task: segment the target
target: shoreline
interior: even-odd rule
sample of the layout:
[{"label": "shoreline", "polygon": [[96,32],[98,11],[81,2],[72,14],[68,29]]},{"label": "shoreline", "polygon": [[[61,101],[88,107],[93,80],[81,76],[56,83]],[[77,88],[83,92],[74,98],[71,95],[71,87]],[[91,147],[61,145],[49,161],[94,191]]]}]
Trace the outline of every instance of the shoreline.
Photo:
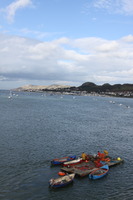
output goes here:
[{"label": "shoreline", "polygon": [[123,92],[118,93],[120,92],[114,93],[115,92],[109,93],[111,92],[104,92],[106,93],[102,92],[101,93],[91,92],[89,93],[85,91],[70,91],[68,92],[64,91],[48,90],[33,90],[29,89],[31,90],[10,90],[13,92],[31,92],[35,93],[33,92],[42,93],[47,93],[53,95],[66,95],[81,96],[94,96],[107,97],[128,98],[133,98],[133,93],[130,94],[129,92],[124,92],[122,93]]}]

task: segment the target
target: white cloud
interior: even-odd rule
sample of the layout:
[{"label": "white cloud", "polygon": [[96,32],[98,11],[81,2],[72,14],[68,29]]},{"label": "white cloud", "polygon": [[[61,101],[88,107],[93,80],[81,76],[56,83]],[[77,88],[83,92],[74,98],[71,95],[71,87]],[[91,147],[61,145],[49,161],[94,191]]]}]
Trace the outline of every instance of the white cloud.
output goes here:
[{"label": "white cloud", "polygon": [[[108,9],[114,4],[110,3],[112,2],[112,0],[94,0],[94,5],[93,3],[94,7],[100,8],[104,8]],[[113,2],[113,3],[114,3],[115,2]]]},{"label": "white cloud", "polygon": [[7,80],[6,77],[2,76],[0,76],[0,81],[4,81]]},{"label": "white cloud", "polygon": [[129,14],[133,15],[133,1],[131,0],[123,0],[122,3],[122,12],[126,14],[128,14],[131,15]]},{"label": "white cloud", "polygon": [[68,38],[60,38],[57,40],[46,42],[42,42],[19,37],[6,36],[1,34],[0,37],[0,58],[1,62],[0,67],[0,82],[9,81],[20,81],[21,79],[21,84],[27,80],[27,82],[32,84],[36,82],[41,83],[45,81],[48,83],[59,83],[63,82],[74,85],[79,85],[87,81],[91,81],[98,84],[102,84],[106,82],[113,83],[119,83],[132,82],[133,78],[133,35],[126,36],[117,40],[104,40],[106,39],[92,37],[88,38],[82,38],[73,40]]},{"label": "white cloud", "polygon": [[131,0],[112,0],[114,1],[110,0],[94,0],[93,3],[93,7],[97,8],[98,9],[104,9],[108,11],[110,13],[122,14],[127,15],[133,15],[133,1]]},{"label": "white cloud", "polygon": [[124,37],[121,39],[125,42],[133,42],[133,35],[129,35]]},{"label": "white cloud", "polygon": [[10,4],[4,9],[6,13],[7,19],[10,23],[14,21],[14,18],[16,13],[19,9],[24,8],[28,6],[32,5],[32,0],[17,0],[15,1]]}]

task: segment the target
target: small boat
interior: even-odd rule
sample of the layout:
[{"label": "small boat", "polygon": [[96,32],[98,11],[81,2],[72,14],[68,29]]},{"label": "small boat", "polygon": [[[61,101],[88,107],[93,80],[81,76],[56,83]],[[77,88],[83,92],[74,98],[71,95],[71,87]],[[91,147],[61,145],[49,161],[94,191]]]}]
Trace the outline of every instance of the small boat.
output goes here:
[{"label": "small boat", "polygon": [[99,161],[104,165],[108,165],[110,167],[120,164],[124,162],[124,160],[119,157],[117,158],[110,158],[110,161]]},{"label": "small boat", "polygon": [[83,161],[82,158],[77,158],[79,159],[76,159],[69,161],[63,163],[63,166],[70,166],[78,164],[82,162]]},{"label": "small boat", "polygon": [[93,180],[101,178],[107,174],[109,170],[109,169],[108,165],[105,165],[101,167],[96,169],[89,174],[89,178],[91,179],[95,179]]},{"label": "small boat", "polygon": [[51,165],[59,165],[64,163],[65,162],[70,161],[76,159],[76,158],[75,154],[74,156],[70,156],[59,158],[54,159],[51,161]]},{"label": "small boat", "polygon": [[73,182],[75,175],[76,174],[70,174],[63,176],[59,178],[54,179],[50,179],[49,184],[50,187],[54,188],[58,188],[66,186],[71,183]]}]

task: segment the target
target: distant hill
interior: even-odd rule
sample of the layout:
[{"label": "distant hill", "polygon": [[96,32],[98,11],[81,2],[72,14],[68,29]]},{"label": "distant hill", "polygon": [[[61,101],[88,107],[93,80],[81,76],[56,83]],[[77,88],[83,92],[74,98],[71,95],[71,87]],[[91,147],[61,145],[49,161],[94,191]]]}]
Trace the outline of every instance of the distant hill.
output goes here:
[{"label": "distant hill", "polygon": [[99,93],[104,92],[117,92],[132,91],[133,93],[133,84],[117,84],[111,85],[107,83],[106,83],[102,85],[97,85],[91,82],[87,82],[85,83],[78,87],[78,88],[80,91],[95,92]]},{"label": "distant hill", "polygon": [[55,90],[69,88],[72,86],[67,86],[54,84],[54,85],[45,86],[41,85],[24,85],[26,86],[19,87],[13,90],[18,91],[44,91]]}]

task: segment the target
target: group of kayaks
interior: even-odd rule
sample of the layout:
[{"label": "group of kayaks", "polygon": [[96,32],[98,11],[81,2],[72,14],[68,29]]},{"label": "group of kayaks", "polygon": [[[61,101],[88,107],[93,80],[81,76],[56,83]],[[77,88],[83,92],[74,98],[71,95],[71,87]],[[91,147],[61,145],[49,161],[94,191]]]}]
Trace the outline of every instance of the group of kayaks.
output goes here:
[{"label": "group of kayaks", "polygon": [[[62,166],[61,171],[58,172],[59,177],[57,178],[53,178],[49,180],[49,186],[52,188],[58,188],[66,186],[71,183],[72,183],[75,177],[75,175],[78,175],[78,170],[82,168],[83,174],[88,175],[89,179],[93,179],[93,180],[102,178],[103,177],[109,172],[109,167],[122,162],[123,161],[120,157],[113,159],[112,159],[109,157],[108,157],[104,160],[102,160],[98,163],[100,163],[99,167],[96,163],[97,161],[98,160],[96,156],[89,156],[89,158],[85,159],[85,160],[80,157],[76,158],[78,157],[74,155],[75,156],[69,156],[51,160],[51,165],[53,166],[60,165]],[[87,171],[87,173],[83,173],[85,172],[86,169]]]}]

